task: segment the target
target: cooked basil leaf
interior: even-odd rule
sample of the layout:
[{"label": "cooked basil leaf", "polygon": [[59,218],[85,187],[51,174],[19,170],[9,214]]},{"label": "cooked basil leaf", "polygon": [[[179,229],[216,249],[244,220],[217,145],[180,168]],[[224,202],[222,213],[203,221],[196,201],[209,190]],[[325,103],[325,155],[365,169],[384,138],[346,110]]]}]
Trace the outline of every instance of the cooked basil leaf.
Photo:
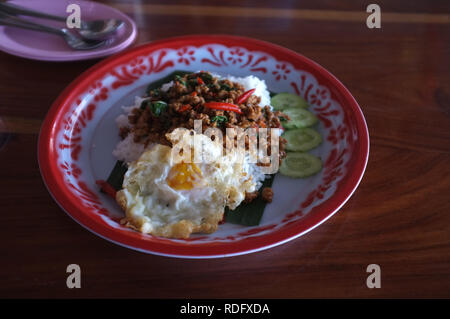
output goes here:
[{"label": "cooked basil leaf", "polygon": [[179,82],[180,83],[185,86],[187,86],[187,84],[185,80],[179,75],[175,75],[175,81]]},{"label": "cooked basil leaf", "polygon": [[183,76],[192,72],[180,70],[177,70],[162,78],[154,82],[150,83],[147,87],[147,88],[146,92],[150,92],[152,90],[159,88],[164,84],[169,82],[173,80],[176,75],[181,76],[179,75]]},{"label": "cooked basil leaf", "polygon": [[232,89],[228,84],[224,83],[222,83],[221,85],[220,83],[220,88],[227,91],[231,91]]},{"label": "cooked basil leaf", "polygon": [[163,101],[156,101],[151,104],[151,109],[152,113],[156,116],[160,116],[162,112],[164,112],[165,111],[167,107],[167,103]]},{"label": "cooked basil leaf", "polygon": [[208,74],[210,73],[203,72],[201,73],[200,74],[200,78],[206,83],[208,83],[212,81],[213,79],[212,75]]},{"label": "cooked basil leaf", "polygon": [[196,79],[192,79],[190,80],[189,81],[189,85],[193,87],[194,87],[198,85],[198,80]]},{"label": "cooked basil leaf", "polygon": [[156,89],[154,90],[153,90],[150,92],[151,96],[160,96],[161,92],[160,89]]},{"label": "cooked basil leaf", "polygon": [[216,125],[221,125],[227,122],[228,120],[226,116],[217,115],[219,116],[215,116],[211,118],[212,123],[213,122],[215,122],[218,124]]}]

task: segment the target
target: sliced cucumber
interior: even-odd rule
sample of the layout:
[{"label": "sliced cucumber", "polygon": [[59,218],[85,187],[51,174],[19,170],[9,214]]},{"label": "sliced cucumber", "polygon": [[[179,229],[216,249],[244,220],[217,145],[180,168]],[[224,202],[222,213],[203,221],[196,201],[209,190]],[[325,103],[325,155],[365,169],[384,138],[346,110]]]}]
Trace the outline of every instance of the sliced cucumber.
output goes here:
[{"label": "sliced cucumber", "polygon": [[317,117],[312,113],[302,108],[288,108],[290,109],[286,109],[282,112],[290,117],[290,121],[288,121],[282,122],[283,126],[284,127],[288,129],[295,128],[302,128],[311,126],[317,123],[318,121]]},{"label": "sliced cucumber", "polygon": [[307,177],[315,174],[322,169],[322,164],[321,159],[315,156],[308,153],[298,152],[288,152],[286,158],[282,162],[280,169],[280,173],[287,176],[299,178]]},{"label": "sliced cucumber", "polygon": [[315,130],[311,128],[298,128],[300,129],[295,129],[287,131],[282,136],[287,140],[286,150],[291,151],[307,151],[312,149],[318,146],[322,142],[322,138],[320,134]]},{"label": "sliced cucumber", "polygon": [[288,108],[308,108],[309,106],[307,102],[304,99],[297,95],[289,93],[281,93],[274,95],[271,99],[271,104],[275,110],[284,110]]}]

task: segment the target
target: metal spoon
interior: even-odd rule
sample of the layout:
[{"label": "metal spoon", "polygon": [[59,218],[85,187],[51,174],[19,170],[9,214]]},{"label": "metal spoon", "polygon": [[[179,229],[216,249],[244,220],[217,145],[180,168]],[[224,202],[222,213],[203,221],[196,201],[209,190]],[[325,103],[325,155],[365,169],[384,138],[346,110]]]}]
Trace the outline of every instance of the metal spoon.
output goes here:
[{"label": "metal spoon", "polygon": [[108,41],[90,40],[85,40],[75,35],[68,30],[64,28],[60,29],[47,26],[35,23],[27,22],[15,17],[12,17],[3,13],[0,13],[0,25],[5,25],[25,29],[59,35],[62,36],[70,47],[76,50],[89,50],[97,48],[105,44]]},{"label": "metal spoon", "polygon": [[[83,37],[90,40],[103,40],[109,37],[125,24],[123,21],[116,19],[106,19],[102,20],[86,21],[81,21],[80,28],[75,30]],[[15,5],[7,3],[0,3],[0,11],[10,14],[15,15],[24,15],[54,20],[66,23],[67,18],[65,17],[48,14],[36,11]]]}]

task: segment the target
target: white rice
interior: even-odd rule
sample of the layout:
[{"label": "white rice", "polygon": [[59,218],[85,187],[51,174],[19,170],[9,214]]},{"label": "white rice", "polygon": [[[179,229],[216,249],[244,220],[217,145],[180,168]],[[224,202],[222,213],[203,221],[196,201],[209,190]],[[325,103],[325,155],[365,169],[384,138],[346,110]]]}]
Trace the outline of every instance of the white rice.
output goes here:
[{"label": "white rice", "polygon": [[[255,76],[237,77],[229,75],[225,77],[212,73],[213,76],[222,79],[227,79],[233,82],[237,82],[244,86],[245,90],[255,89],[254,95],[255,95],[261,98],[260,105],[261,107],[268,106],[272,109],[270,102],[270,94],[267,88],[265,81],[260,79]],[[119,160],[129,163],[137,160],[144,151],[150,149],[153,145],[152,143],[146,147],[142,144],[134,142],[132,133],[129,133],[125,139],[119,142],[113,152],[113,155]],[[262,172],[261,167],[256,165],[256,163],[250,163],[246,155],[245,161],[247,165],[245,165],[247,174],[252,177],[257,186],[256,185],[256,190],[260,188],[263,181],[267,176]],[[116,119],[116,124],[120,127],[130,127],[128,120],[128,116],[134,108],[139,108],[142,102],[146,98],[136,97],[134,106],[122,107],[124,114],[119,115]],[[171,81],[162,85],[160,90],[167,91],[173,85],[173,81]]]},{"label": "white rice", "polygon": [[129,163],[137,160],[144,151],[151,148],[154,144],[149,144],[146,148],[144,144],[134,142],[134,134],[129,133],[126,138],[118,143],[113,151],[113,155],[118,159],[125,162]]},{"label": "white rice", "polygon": [[249,154],[246,154],[246,156],[244,160],[244,170],[247,174],[247,176],[251,176],[253,181],[256,183],[255,190],[255,191],[259,189],[262,185],[262,183],[269,175],[266,176],[262,171],[260,166],[256,165],[256,163],[251,163]]},{"label": "white rice", "polygon": [[[113,151],[113,155],[119,160],[129,163],[134,161],[138,159],[143,152],[153,146],[153,144],[149,144],[146,148],[143,144],[134,142],[134,133],[129,133],[126,138],[118,143]],[[125,113],[118,116],[115,121],[119,128],[124,127],[130,127],[128,117],[131,113],[134,108],[139,108],[141,104],[145,99],[140,97],[135,97],[135,104],[131,106],[123,106],[122,109]]]}]

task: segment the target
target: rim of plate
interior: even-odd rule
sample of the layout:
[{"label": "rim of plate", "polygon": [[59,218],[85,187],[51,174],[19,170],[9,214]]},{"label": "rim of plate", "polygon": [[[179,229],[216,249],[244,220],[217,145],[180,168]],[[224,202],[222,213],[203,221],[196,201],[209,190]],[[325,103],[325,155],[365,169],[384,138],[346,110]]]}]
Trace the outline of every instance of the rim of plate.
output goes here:
[{"label": "rim of plate", "polygon": [[[171,257],[192,258],[212,258],[236,256],[266,249],[279,245],[296,238],[315,228],[335,214],[347,201],[358,187],[367,165],[369,153],[369,132],[363,113],[355,99],[344,85],[331,73],[315,62],[296,52],[281,46],[260,40],[244,37],[218,34],[216,35],[194,35],[175,37],[152,42],[133,48],[101,61],[78,76],[57,98],[48,112],[41,127],[38,143],[38,161],[42,177],[48,190],[56,202],[67,214],[84,227],[95,234],[116,244],[142,252]],[[295,67],[312,73],[320,84],[326,83],[333,97],[345,108],[349,108],[358,132],[358,138],[354,144],[354,150],[348,164],[348,172],[339,183],[335,193],[325,202],[314,207],[306,217],[271,233],[256,237],[251,237],[235,242],[217,242],[196,244],[171,241],[153,236],[151,241],[143,240],[119,229],[111,229],[91,218],[78,206],[77,196],[67,190],[62,179],[58,178],[58,167],[54,160],[56,152],[54,140],[55,134],[60,126],[66,109],[70,106],[70,102],[87,88],[97,76],[97,74],[129,61],[134,57],[165,48],[177,48],[187,45],[199,46],[212,43],[227,45],[238,45],[251,50],[257,50],[265,52],[280,60],[289,61]]]}]

